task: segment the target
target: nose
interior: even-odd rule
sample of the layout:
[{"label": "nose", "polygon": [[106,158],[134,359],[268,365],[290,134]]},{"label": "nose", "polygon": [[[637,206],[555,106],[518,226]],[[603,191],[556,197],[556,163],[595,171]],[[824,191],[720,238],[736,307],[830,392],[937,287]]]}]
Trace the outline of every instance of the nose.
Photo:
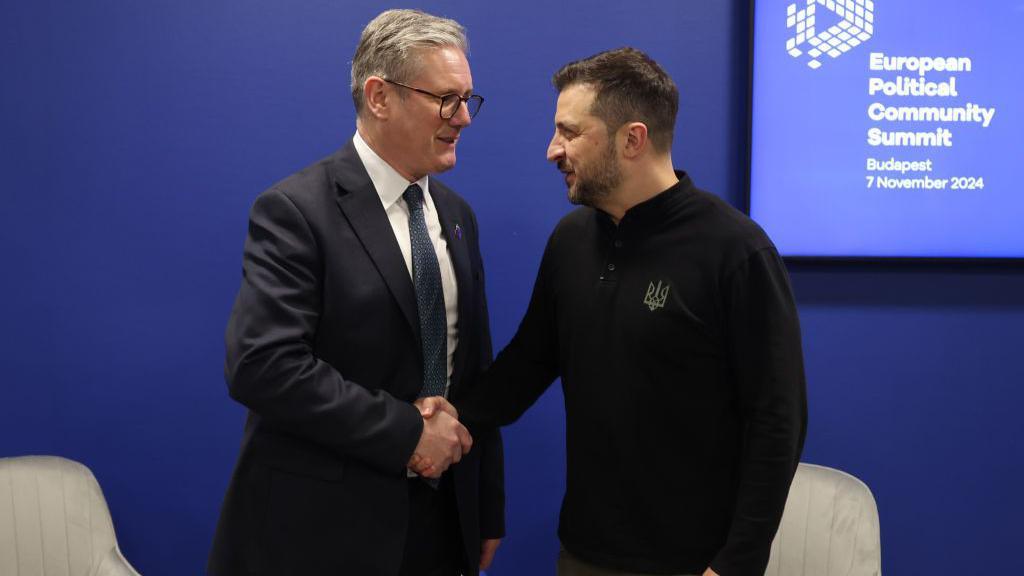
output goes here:
[{"label": "nose", "polygon": [[564,147],[557,131],[556,130],[548,147],[546,156],[548,161],[557,162],[564,158]]},{"label": "nose", "polygon": [[459,127],[461,128],[470,125],[472,121],[468,108],[468,103],[464,101],[461,101],[455,114],[449,120],[449,124],[455,127]]}]

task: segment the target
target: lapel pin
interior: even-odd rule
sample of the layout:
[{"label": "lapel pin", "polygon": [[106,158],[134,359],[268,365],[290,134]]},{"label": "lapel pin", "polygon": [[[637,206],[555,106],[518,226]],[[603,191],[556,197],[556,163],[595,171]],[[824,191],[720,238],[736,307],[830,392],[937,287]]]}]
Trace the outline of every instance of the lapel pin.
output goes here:
[{"label": "lapel pin", "polygon": [[461,240],[463,232],[461,226],[457,223],[456,222],[454,229],[455,234],[456,238]]}]

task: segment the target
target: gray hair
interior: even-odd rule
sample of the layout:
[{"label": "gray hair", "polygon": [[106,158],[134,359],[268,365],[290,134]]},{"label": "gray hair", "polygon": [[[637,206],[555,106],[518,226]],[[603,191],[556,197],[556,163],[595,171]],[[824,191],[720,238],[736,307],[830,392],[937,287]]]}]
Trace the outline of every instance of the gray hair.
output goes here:
[{"label": "gray hair", "polygon": [[464,53],[468,53],[468,43],[464,27],[454,20],[438,17],[418,10],[404,9],[394,9],[383,12],[366,25],[363,31],[352,62],[351,71],[351,92],[357,115],[363,111],[363,86],[367,78],[375,76],[399,82],[409,82],[419,70],[420,64],[417,51],[428,48],[456,47]]}]

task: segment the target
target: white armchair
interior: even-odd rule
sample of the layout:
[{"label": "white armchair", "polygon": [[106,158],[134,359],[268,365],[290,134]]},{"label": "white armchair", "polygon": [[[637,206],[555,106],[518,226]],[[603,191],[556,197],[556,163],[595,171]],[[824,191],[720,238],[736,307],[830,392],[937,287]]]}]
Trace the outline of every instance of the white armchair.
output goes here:
[{"label": "white armchair", "polygon": [[118,547],[110,514],[101,490],[91,471],[80,463],[54,456],[26,456],[13,458],[0,458],[0,574],[7,576],[140,576],[122,556]]},{"label": "white armchair", "polygon": [[778,532],[773,542],[766,576],[881,576],[880,532],[878,512],[874,498],[867,486],[857,478],[841,471],[818,465],[800,463],[792,484]]}]

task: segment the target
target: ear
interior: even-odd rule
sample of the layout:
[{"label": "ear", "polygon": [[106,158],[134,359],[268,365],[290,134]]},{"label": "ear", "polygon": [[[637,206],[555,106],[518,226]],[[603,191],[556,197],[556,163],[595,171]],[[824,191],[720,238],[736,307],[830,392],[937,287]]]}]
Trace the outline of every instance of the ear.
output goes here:
[{"label": "ear", "polygon": [[367,113],[371,116],[382,120],[387,118],[390,112],[391,97],[385,82],[383,79],[377,76],[371,76],[366,79],[363,88],[364,106]]},{"label": "ear", "polygon": [[641,122],[632,122],[624,125],[620,130],[623,140],[623,155],[627,158],[635,158],[644,153],[649,143],[647,126]]}]

